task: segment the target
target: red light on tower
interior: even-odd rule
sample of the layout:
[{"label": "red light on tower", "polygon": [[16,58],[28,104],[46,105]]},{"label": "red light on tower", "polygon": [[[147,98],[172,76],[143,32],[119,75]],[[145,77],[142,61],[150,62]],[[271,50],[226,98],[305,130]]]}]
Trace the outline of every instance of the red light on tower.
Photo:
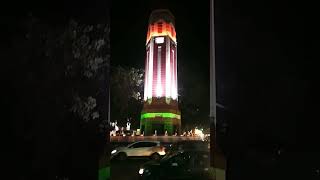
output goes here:
[{"label": "red light on tower", "polygon": [[[146,41],[146,50],[145,73],[144,100],[145,102],[141,117],[141,128],[145,133],[146,135],[151,134],[156,130],[158,134],[164,134],[166,130],[170,134],[179,133],[181,124],[180,113],[177,103],[178,99],[177,87],[177,44],[174,17],[169,10],[161,9],[152,12],[150,16]],[[156,114],[158,116],[153,116],[152,114]]]}]

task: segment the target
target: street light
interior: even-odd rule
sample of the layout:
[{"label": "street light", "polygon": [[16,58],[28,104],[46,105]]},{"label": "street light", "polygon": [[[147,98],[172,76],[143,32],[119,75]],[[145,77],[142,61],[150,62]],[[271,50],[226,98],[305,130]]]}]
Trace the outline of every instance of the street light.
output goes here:
[{"label": "street light", "polygon": [[[212,137],[210,141],[210,146],[214,148],[214,151],[216,150],[216,87],[215,68],[215,50],[214,31],[214,0],[210,0],[210,133]],[[211,153],[211,166],[215,167],[214,161],[215,157],[214,158],[215,152]],[[216,175],[215,168],[212,169],[214,169],[214,177],[216,180]]]}]

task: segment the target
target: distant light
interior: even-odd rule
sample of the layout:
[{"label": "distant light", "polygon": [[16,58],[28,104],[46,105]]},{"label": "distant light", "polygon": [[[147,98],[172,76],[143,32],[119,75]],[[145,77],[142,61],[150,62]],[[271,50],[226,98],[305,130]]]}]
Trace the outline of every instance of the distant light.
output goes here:
[{"label": "distant light", "polygon": [[113,154],[117,152],[117,150],[113,150],[112,152],[111,150],[111,154]]},{"label": "distant light", "polygon": [[204,135],[203,130],[199,129],[196,128],[195,130],[195,134],[201,137],[202,140],[204,140]]},{"label": "distant light", "polygon": [[278,153],[279,156],[281,154],[281,150],[279,148]]}]

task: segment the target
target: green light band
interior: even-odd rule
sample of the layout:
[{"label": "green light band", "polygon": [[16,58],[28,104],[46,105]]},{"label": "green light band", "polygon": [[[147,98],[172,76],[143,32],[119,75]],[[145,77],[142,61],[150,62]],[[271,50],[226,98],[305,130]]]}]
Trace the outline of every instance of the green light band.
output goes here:
[{"label": "green light band", "polygon": [[99,169],[99,171],[98,174],[99,172],[98,178],[99,176],[99,180],[106,180],[110,179],[110,166],[107,167]]},{"label": "green light band", "polygon": [[152,118],[160,117],[163,118],[174,118],[179,119],[181,118],[180,115],[172,113],[146,113],[141,115],[141,119]]}]

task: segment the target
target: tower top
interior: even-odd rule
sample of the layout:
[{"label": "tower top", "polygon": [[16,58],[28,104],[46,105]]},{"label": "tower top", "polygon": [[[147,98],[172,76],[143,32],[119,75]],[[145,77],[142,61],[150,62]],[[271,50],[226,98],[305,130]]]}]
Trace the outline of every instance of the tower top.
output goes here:
[{"label": "tower top", "polygon": [[151,24],[159,20],[160,19],[162,19],[168,23],[173,23],[171,24],[175,25],[175,18],[171,12],[169,11],[171,10],[165,9],[155,9],[157,10],[153,10],[149,18],[149,24]]},{"label": "tower top", "polygon": [[175,22],[175,18],[171,12],[167,9],[157,9],[152,11],[150,16],[149,19],[148,30],[147,34],[146,43],[147,44],[152,37],[161,36],[169,36],[176,44],[177,40],[176,42]]}]

